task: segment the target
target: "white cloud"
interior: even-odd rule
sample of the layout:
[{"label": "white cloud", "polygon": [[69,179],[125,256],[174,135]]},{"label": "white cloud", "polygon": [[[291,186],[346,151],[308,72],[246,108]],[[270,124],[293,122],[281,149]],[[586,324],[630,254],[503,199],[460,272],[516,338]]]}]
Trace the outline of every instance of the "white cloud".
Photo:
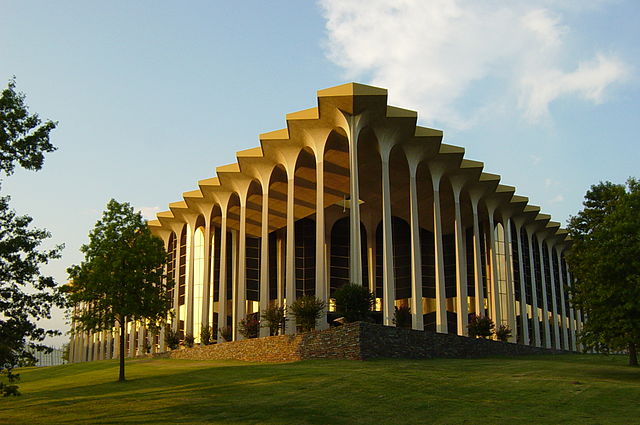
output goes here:
[{"label": "white cloud", "polygon": [[539,165],[541,163],[542,159],[542,157],[535,155],[530,155],[531,163],[535,166]]},{"label": "white cloud", "polygon": [[[564,96],[576,96],[595,103],[602,102],[607,88],[612,84],[624,80],[628,73],[626,64],[614,55],[594,52],[589,53],[590,57],[578,63],[570,63],[566,36],[572,29],[563,23],[562,14],[580,9],[576,3],[568,10],[564,4],[541,0],[515,0],[510,2],[459,0],[399,0],[392,2],[384,0],[368,0],[365,7],[359,0],[320,0],[327,23],[326,53],[331,60],[344,69],[347,78],[362,80],[390,89],[390,100],[400,106],[418,108],[422,118],[460,128],[471,125],[497,107],[507,110],[517,108],[524,117],[533,121],[544,119],[548,114],[550,103]],[[480,103],[476,98],[473,107],[468,106],[469,91],[479,89],[483,90]],[[488,80],[494,84],[481,85]]]},{"label": "white cloud", "polygon": [[139,207],[135,208],[136,213],[137,212],[141,212],[141,213],[143,217],[144,218],[148,220],[155,220],[156,218],[156,213],[160,211],[160,209],[158,206],[148,207],[142,206],[144,207]]},{"label": "white cloud", "polygon": [[559,194],[547,202],[550,204],[555,204],[560,203],[564,201],[564,196],[561,194]]},{"label": "white cloud", "polygon": [[580,63],[574,72],[563,72],[557,69],[542,69],[535,73],[529,73],[520,80],[521,94],[520,105],[524,110],[527,117],[534,121],[548,115],[548,107],[550,103],[560,97],[568,95],[577,95],[596,104],[601,103],[604,99],[604,91],[610,84],[625,79],[628,73],[627,67],[623,62],[616,58],[598,54],[594,60],[587,62]]}]

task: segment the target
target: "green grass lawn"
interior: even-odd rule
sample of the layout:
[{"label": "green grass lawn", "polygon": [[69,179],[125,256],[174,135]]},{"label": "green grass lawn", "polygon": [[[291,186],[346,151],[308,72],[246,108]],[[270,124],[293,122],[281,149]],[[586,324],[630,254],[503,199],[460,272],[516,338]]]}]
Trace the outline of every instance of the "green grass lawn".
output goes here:
[{"label": "green grass lawn", "polygon": [[416,424],[429,423],[472,424],[524,423],[541,424],[640,424],[640,369],[626,366],[626,358],[618,356],[566,355],[465,360],[387,360],[360,362],[319,360],[284,364],[259,364],[230,361],[196,361],[164,359],[126,361],[127,383],[116,383],[118,366],[115,360],[42,368],[21,369],[20,397],[0,398],[0,423],[21,424],[45,423],[50,424],[107,423],[111,424],[156,423],[291,424]]}]

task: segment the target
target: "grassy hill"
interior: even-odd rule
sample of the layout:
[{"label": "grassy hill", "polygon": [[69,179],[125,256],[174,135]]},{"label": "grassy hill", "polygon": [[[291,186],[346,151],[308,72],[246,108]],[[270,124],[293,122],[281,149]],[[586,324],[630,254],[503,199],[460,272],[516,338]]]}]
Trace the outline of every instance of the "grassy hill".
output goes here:
[{"label": "grassy hill", "polygon": [[467,424],[533,423],[538,424],[623,424],[640,423],[640,369],[626,366],[626,358],[618,356],[566,355],[464,360],[387,360],[363,362],[322,360],[283,364],[257,364],[228,361],[196,361],[165,359],[127,361],[127,383],[117,383],[117,361],[106,361],[41,368],[28,368],[21,371],[20,397],[0,399],[0,423],[21,424],[53,424],[103,423],[107,424],[170,423],[278,424],[406,424],[436,423]]}]

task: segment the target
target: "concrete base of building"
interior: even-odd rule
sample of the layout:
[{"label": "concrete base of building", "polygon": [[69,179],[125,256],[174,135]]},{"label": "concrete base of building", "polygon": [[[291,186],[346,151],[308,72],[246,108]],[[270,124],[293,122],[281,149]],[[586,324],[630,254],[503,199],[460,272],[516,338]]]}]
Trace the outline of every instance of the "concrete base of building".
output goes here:
[{"label": "concrete base of building", "polygon": [[357,322],[334,328],[304,334],[275,336],[190,348],[155,354],[156,357],[167,357],[179,359],[208,360],[236,360],[258,362],[289,362],[307,359],[340,359],[363,360],[386,358],[425,359],[436,358],[479,358],[491,356],[507,356],[549,354],[566,354],[570,351],[549,349],[506,342],[471,338],[452,334],[443,334],[430,331],[419,331],[363,322]]}]

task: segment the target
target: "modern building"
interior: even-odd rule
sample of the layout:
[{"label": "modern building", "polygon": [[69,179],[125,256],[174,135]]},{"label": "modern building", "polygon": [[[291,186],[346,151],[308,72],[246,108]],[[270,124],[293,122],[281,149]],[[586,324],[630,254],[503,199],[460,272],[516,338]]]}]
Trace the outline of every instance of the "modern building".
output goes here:
[{"label": "modern building", "polygon": [[[237,153],[237,162],[216,168],[216,176],[201,181],[149,224],[155,234],[162,238],[171,257],[166,271],[175,278],[173,328],[183,335],[192,334],[198,342],[201,326],[232,327],[234,339],[240,339],[238,323],[249,314],[261,312],[271,304],[288,305],[305,293],[327,300],[330,314],[334,291],[349,281],[362,284],[375,294],[378,318],[385,325],[394,326],[394,307],[409,306],[413,329],[466,335],[470,314],[486,315],[513,330],[512,342],[576,351],[576,333],[581,327],[582,315],[571,307],[567,289],[572,283],[563,255],[569,244],[566,231],[523,196],[516,195],[514,187],[501,184],[499,175],[483,172],[483,163],[464,158],[464,148],[443,143],[443,131],[417,126],[417,112],[387,105],[387,90],[353,83],[317,91],[318,106],[286,115],[287,128],[260,135],[260,146]],[[74,360],[109,358],[115,352],[117,328],[110,332],[94,335],[77,335],[74,341]],[[152,351],[164,350],[164,333],[149,338],[142,323],[130,323],[126,330],[129,356],[150,346]],[[326,312],[317,327],[321,329],[329,326]],[[259,336],[267,336],[268,329],[262,328]],[[296,331],[290,322],[287,333]]]}]

